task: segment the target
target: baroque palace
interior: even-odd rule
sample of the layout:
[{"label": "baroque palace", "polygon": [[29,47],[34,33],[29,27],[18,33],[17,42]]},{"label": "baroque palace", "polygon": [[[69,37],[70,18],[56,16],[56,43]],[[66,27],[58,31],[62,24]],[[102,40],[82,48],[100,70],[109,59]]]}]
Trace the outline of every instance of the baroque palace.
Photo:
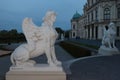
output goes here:
[{"label": "baroque palace", "polygon": [[74,14],[72,19],[71,20],[71,38],[75,38],[79,37],[85,39],[102,39],[103,35],[104,32],[103,32],[104,27],[108,28],[108,24],[111,22],[114,22],[116,26],[116,32],[117,32],[116,34],[117,38],[115,38],[120,40],[120,0],[87,0],[87,2],[84,6],[83,13],[84,11],[83,15],[81,15],[77,12]]}]

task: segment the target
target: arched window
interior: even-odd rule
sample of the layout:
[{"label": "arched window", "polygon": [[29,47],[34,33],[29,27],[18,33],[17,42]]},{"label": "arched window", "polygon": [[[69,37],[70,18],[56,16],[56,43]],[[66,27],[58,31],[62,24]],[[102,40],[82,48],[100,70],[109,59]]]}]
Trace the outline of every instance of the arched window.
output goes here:
[{"label": "arched window", "polygon": [[105,8],[104,11],[104,19],[106,20],[110,20],[110,9],[109,8]]},{"label": "arched window", "polygon": [[76,25],[74,23],[73,25],[73,29],[76,29]]},{"label": "arched window", "polygon": [[73,36],[75,39],[76,35],[76,34],[77,33],[73,32]]}]

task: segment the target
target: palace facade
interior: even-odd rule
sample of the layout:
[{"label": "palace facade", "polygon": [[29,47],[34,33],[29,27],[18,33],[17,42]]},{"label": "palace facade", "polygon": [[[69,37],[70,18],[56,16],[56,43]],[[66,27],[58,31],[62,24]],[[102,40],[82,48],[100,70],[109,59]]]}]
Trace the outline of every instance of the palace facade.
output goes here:
[{"label": "palace facade", "polygon": [[78,37],[86,39],[102,39],[103,35],[104,28],[105,26],[107,30],[108,26],[108,25],[110,22],[114,22],[116,26],[116,32],[117,30],[116,37],[117,35],[116,39],[120,39],[120,0],[87,0],[87,2],[84,6],[83,13],[84,11],[83,15],[81,15],[77,12],[74,14],[72,19],[71,20],[71,38],[76,38]]}]

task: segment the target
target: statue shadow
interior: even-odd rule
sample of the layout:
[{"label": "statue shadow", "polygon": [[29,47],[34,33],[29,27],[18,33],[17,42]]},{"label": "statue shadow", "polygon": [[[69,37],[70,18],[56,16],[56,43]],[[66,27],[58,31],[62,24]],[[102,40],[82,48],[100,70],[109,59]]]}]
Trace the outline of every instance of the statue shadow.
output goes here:
[{"label": "statue shadow", "polygon": [[34,58],[31,58],[31,59],[36,61],[37,64],[47,64],[47,58],[45,54],[42,55]]}]

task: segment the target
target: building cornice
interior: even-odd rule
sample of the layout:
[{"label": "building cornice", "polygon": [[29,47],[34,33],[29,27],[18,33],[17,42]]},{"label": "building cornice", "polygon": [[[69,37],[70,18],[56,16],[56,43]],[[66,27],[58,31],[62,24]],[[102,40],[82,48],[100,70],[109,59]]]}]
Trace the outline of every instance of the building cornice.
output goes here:
[{"label": "building cornice", "polygon": [[[88,6],[88,4],[83,8],[87,11],[88,11],[93,8],[97,6],[97,5],[101,3],[106,2],[116,1],[117,3],[117,0],[99,0],[99,1],[95,3],[91,6]],[[86,8],[86,6],[87,6],[87,7]]]}]

